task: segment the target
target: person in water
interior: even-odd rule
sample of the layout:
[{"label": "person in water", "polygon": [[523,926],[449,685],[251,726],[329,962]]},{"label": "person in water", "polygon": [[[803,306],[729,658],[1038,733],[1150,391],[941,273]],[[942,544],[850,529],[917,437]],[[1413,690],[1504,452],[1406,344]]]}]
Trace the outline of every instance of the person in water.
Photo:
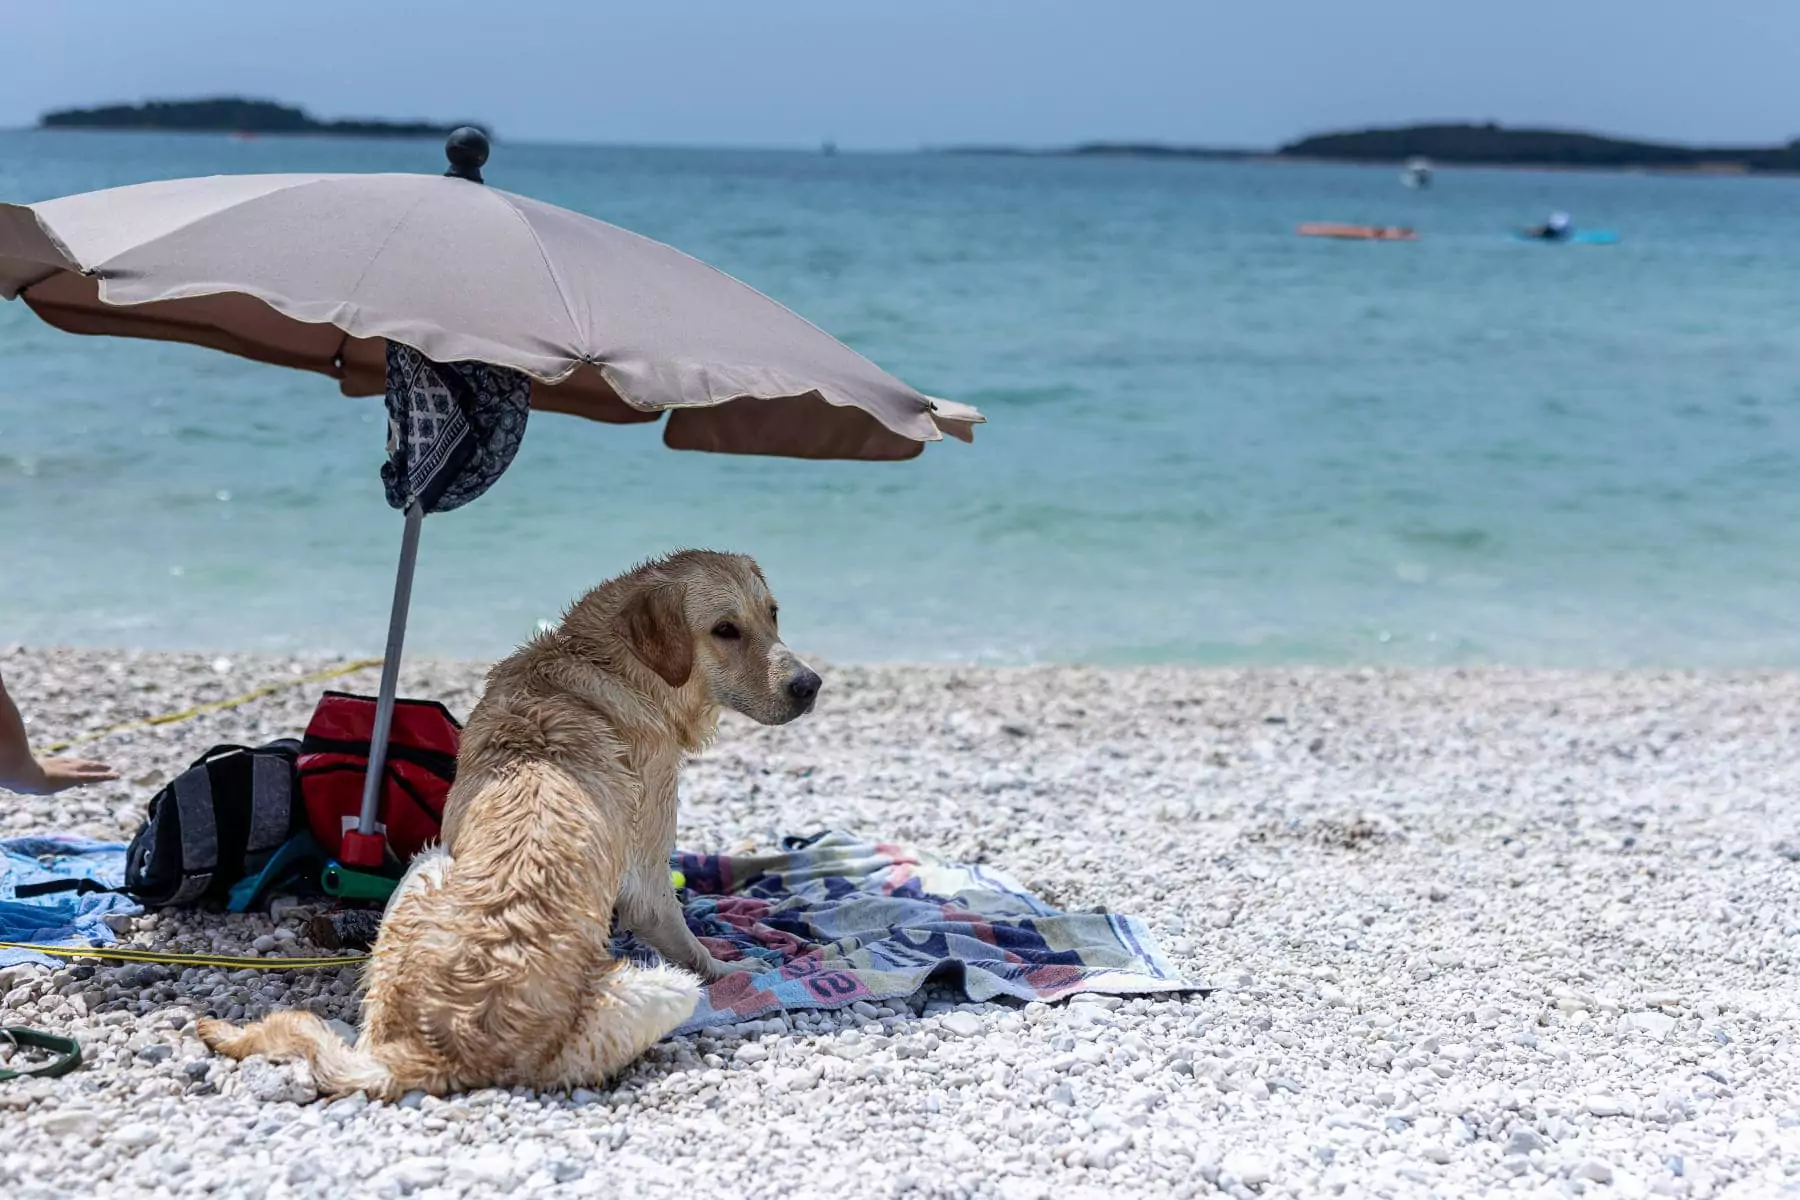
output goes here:
[{"label": "person in water", "polygon": [[81,785],[118,779],[117,772],[105,764],[89,760],[58,758],[36,758],[30,750],[22,718],[5,690],[4,680],[0,678],[0,789],[21,793],[45,795]]},{"label": "person in water", "polygon": [[1559,211],[1551,214],[1544,223],[1529,230],[1528,235],[1542,240],[1557,241],[1566,239],[1571,231],[1571,217],[1565,212]]}]

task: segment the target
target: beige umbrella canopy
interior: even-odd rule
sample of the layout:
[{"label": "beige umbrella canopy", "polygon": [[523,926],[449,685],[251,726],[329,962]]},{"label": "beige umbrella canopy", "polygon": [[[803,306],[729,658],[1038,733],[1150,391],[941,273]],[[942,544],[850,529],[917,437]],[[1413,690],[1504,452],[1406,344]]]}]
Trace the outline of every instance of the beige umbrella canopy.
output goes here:
[{"label": "beige umbrella canopy", "polygon": [[[140,184],[25,205],[0,204],[0,299],[20,298],[45,321],[66,331],[186,342],[335,377],[347,395],[381,395],[388,384],[388,342],[406,346],[435,363],[486,363],[528,376],[531,407],[616,423],[653,421],[668,411],[663,440],[673,448],[825,459],[905,459],[947,432],[966,441],[983,417],[971,407],[924,396],[766,296],[674,249],[574,212],[481,185],[486,136],[466,128],[450,137],[448,177],[398,174],[221,176]],[[346,833],[340,857],[354,866],[377,867],[384,861],[377,808],[420,530],[427,503],[415,496],[408,505],[359,829]]]},{"label": "beige umbrella canopy", "polygon": [[769,298],[678,250],[581,214],[458,178],[405,174],[220,176],[144,183],[25,205],[0,204],[0,298],[20,298],[46,321],[63,330],[196,343],[265,362],[331,374],[348,395],[375,395],[385,390],[385,339],[404,343],[438,363],[471,360],[517,369],[532,378],[532,407],[616,423],[653,421],[668,410],[664,439],[673,448],[830,459],[908,459],[946,432],[967,441],[980,416],[973,408],[924,396]]}]

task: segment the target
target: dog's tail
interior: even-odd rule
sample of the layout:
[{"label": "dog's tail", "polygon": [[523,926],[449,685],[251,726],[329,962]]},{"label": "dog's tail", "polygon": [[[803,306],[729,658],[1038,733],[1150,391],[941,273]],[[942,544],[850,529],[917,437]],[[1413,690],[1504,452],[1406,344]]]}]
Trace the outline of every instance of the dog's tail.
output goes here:
[{"label": "dog's tail", "polygon": [[211,1049],[237,1059],[258,1055],[307,1061],[319,1092],[326,1095],[341,1095],[361,1090],[378,1099],[394,1099],[405,1092],[409,1086],[375,1056],[348,1044],[318,1016],[306,1010],[282,1010],[248,1026],[239,1027],[222,1020],[205,1019],[198,1022],[197,1034]]},{"label": "dog's tail", "polygon": [[697,1005],[702,985],[690,972],[664,966],[644,967],[616,961],[599,983],[597,1003],[570,1045],[564,1049],[561,1075],[566,1083],[597,1082],[616,1075],[689,1017]]}]

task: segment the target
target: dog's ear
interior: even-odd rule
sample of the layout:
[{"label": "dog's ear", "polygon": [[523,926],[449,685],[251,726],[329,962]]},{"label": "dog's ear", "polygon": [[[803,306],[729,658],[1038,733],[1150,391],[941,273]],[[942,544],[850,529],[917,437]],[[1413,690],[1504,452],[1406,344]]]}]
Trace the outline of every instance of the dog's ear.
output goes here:
[{"label": "dog's ear", "polygon": [[682,687],[691,676],[694,659],[694,644],[685,617],[685,584],[671,582],[645,587],[630,598],[615,617],[613,631],[641,661],[672,687]]}]

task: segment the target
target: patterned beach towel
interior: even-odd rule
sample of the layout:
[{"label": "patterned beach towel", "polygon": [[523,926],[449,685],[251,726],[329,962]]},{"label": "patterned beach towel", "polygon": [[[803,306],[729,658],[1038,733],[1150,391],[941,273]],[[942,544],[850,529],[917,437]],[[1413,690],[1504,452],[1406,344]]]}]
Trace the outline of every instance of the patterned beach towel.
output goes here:
[{"label": "patterned beach towel", "polygon": [[[690,927],[719,959],[760,958],[777,968],[757,974],[734,974],[711,985],[680,1033],[726,1025],[787,1011],[837,1008],[912,996],[931,978],[960,983],[970,1000],[981,1002],[1001,996],[1048,1001],[1083,992],[1121,994],[1193,991],[1161,953],[1140,920],[1106,913],[1063,913],[1041,902],[1004,873],[984,866],[954,864],[905,846],[861,842],[842,833],[829,832],[809,838],[785,838],[783,853],[731,857],[678,854],[674,865],[686,875],[685,912]],[[623,937],[618,950],[643,961],[654,955]]]}]

